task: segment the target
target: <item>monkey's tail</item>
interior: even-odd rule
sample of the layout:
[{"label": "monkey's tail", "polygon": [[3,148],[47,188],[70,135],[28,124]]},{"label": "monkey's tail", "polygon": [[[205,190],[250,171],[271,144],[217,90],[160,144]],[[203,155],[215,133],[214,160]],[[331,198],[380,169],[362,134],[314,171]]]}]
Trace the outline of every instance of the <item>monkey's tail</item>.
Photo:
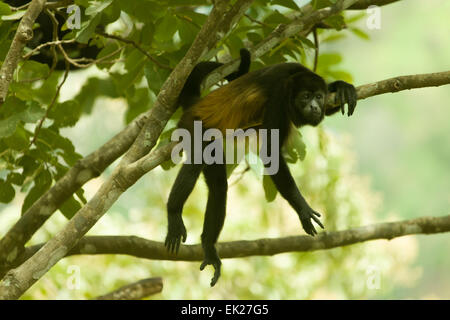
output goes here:
[{"label": "monkey's tail", "polygon": [[233,73],[232,73],[226,77],[225,78],[230,82],[236,79],[245,74],[249,72],[251,61],[251,55],[250,53],[247,49],[243,48],[240,51],[240,57],[241,59],[239,67],[237,71]]},{"label": "monkey's tail", "polygon": [[[204,61],[206,62],[201,62],[196,65],[187,79],[185,84],[181,92],[177,103],[185,109],[190,107],[197,102],[201,95],[201,84],[208,74],[222,65],[224,64],[222,63],[210,61]],[[241,61],[239,67],[237,71],[225,77],[229,82],[245,74],[249,71],[251,61],[251,57],[250,52],[246,49],[241,49],[240,52]]]}]

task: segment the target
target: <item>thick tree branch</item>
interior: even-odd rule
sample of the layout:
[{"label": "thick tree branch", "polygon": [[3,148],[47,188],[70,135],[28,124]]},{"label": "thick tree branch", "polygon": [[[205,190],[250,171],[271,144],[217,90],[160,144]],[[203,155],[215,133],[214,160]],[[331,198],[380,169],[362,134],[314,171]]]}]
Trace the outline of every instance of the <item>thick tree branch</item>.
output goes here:
[{"label": "thick tree branch", "polygon": [[139,300],[154,294],[161,292],[163,288],[162,278],[158,277],[156,278],[152,278],[144,279],[122,287],[116,290],[105,295],[100,296],[94,299],[96,300]]},{"label": "thick tree branch", "polygon": [[[415,219],[402,221],[376,224],[339,231],[323,232],[314,237],[306,236],[294,236],[278,238],[251,240],[246,240],[218,243],[217,248],[221,258],[238,258],[250,256],[259,256],[272,255],[289,252],[301,252],[323,250],[374,240],[385,239],[389,240],[402,236],[418,234],[430,234],[450,232],[450,215],[438,217],[423,217]],[[171,254],[166,250],[164,243],[145,239],[133,236],[89,236],[81,239],[75,247],[66,256],[85,254],[95,255],[104,254],[124,254],[146,259],[159,260],[201,261],[203,257],[203,252],[200,244],[192,245],[181,245],[178,255]],[[28,247],[20,260],[24,261],[40,249],[44,244]]]},{"label": "thick tree branch", "polygon": [[0,70],[0,106],[2,105],[6,98],[10,82],[12,81],[14,72],[18,64],[23,49],[28,41],[32,39],[33,35],[32,29],[34,22],[46,4],[46,0],[32,0],[28,8],[20,22],[8,52]]}]

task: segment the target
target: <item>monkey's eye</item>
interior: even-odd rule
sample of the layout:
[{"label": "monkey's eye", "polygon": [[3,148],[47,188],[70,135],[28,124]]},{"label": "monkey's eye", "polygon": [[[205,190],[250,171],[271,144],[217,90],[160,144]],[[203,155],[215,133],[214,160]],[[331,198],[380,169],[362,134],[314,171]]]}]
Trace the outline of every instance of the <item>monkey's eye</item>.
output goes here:
[{"label": "monkey's eye", "polygon": [[305,99],[309,99],[310,98],[310,94],[307,92],[303,94],[303,98]]},{"label": "monkey's eye", "polygon": [[317,94],[316,97],[318,99],[322,99],[322,95],[321,94]]}]

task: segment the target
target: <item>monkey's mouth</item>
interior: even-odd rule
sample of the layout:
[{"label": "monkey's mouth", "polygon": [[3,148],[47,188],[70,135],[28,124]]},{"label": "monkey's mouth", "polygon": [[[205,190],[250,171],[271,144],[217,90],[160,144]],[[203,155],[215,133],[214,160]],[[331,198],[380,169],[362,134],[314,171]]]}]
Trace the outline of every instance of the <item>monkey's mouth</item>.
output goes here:
[{"label": "monkey's mouth", "polygon": [[310,117],[312,120],[315,119],[321,119],[322,117],[322,112],[320,111],[311,111],[310,113]]}]

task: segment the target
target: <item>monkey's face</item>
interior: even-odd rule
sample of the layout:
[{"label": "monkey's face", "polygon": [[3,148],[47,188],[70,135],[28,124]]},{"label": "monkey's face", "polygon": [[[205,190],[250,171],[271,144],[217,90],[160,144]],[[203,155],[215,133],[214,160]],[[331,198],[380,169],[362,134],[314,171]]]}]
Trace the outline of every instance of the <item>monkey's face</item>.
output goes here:
[{"label": "monkey's face", "polygon": [[302,90],[297,93],[294,99],[293,104],[293,113],[291,117],[293,123],[297,127],[308,124],[314,126],[318,125],[324,117],[324,112],[325,92],[322,90],[317,90],[313,91],[307,90]]}]

